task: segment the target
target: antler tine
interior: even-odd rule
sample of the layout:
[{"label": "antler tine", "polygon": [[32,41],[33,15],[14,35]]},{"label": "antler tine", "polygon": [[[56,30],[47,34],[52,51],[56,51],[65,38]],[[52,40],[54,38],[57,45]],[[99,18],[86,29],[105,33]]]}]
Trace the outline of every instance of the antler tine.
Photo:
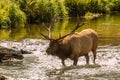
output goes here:
[{"label": "antler tine", "polygon": [[49,40],[49,37],[40,32],[41,35],[45,38]]},{"label": "antler tine", "polygon": [[80,24],[78,23],[74,29],[70,32],[70,34],[74,33],[77,29],[84,25],[84,22]]},{"label": "antler tine", "polygon": [[84,25],[84,20],[83,23],[80,24],[80,18],[78,14],[77,15],[77,23],[75,27],[71,32],[72,33],[73,33],[79,28]]},{"label": "antler tine", "polygon": [[[51,40],[48,36],[43,34],[41,31],[41,30],[40,28],[40,33],[45,39],[50,40]],[[47,29],[47,28],[46,27],[46,29]]]},{"label": "antler tine", "polygon": [[44,34],[40,31],[40,33],[45,39],[50,40],[54,40],[48,36]]},{"label": "antler tine", "polygon": [[49,31],[49,29],[45,24],[43,21],[42,25],[43,23],[44,28],[48,31]]},{"label": "antler tine", "polygon": [[55,40],[59,40],[64,38],[69,35],[74,33],[77,29],[84,25],[84,22],[80,24],[79,23],[79,18],[78,16],[78,20],[77,24],[73,30],[69,33]]},{"label": "antler tine", "polygon": [[43,32],[42,34],[40,30],[40,34],[45,38],[49,40],[53,40],[52,37],[52,30],[55,19],[56,18],[53,18],[50,23],[50,26],[48,28],[44,23],[43,21],[44,28],[48,31],[48,36],[43,34]]},{"label": "antler tine", "polygon": [[48,29],[49,34],[49,38],[53,39],[52,38],[52,30],[55,19],[56,18],[53,18],[50,23],[50,25]]},{"label": "antler tine", "polygon": [[[51,34],[52,29],[52,25],[51,22],[49,27],[47,27],[43,22],[44,27],[48,32],[48,37],[51,38],[52,38],[52,32]],[[42,36],[43,36],[43,35],[42,34]]]}]

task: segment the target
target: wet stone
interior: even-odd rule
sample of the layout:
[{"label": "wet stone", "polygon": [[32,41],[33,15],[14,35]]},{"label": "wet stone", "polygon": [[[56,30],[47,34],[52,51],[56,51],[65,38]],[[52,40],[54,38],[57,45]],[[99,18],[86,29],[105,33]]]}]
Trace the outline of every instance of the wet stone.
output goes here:
[{"label": "wet stone", "polygon": [[0,75],[0,80],[7,80],[7,77],[1,74]]}]

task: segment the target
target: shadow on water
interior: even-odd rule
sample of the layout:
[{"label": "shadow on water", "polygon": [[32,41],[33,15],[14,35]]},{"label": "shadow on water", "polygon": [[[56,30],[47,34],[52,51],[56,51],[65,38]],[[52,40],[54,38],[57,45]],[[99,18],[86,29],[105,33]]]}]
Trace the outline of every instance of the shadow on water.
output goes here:
[{"label": "shadow on water", "polygon": [[[105,79],[109,80],[107,79],[114,80],[119,80],[120,76],[120,73],[118,72],[111,71],[109,72],[100,71],[101,67],[101,66],[97,64],[98,65],[88,65],[90,66],[86,65],[88,66],[84,65],[78,66],[73,66],[63,67],[59,69],[54,69],[50,71],[47,71],[46,75],[49,77],[49,80],[75,80],[73,79],[78,80],[107,80]],[[93,69],[95,69],[99,71],[96,73],[92,72],[96,70]],[[80,74],[84,69],[85,72],[81,74]],[[89,70],[90,68],[91,70],[90,72]],[[88,73],[87,71],[88,70]]]},{"label": "shadow on water", "polygon": [[[106,72],[101,73],[103,72],[99,72],[92,74],[88,73],[90,72],[89,70],[87,75],[87,72],[85,72],[81,74],[80,73],[81,71],[87,69],[85,70],[90,69],[92,70],[93,69],[99,70],[101,67],[101,66],[97,64],[98,65],[88,65],[90,66],[86,65],[88,66],[84,65],[78,66],[73,66],[63,67],[59,69],[54,69],[50,71],[47,71],[46,75],[50,77],[48,78],[51,80],[74,80],[72,79],[79,80],[79,79],[86,80],[101,80],[112,79],[110,80],[115,79],[119,79],[120,77],[120,73],[117,73],[113,71],[112,73],[112,71],[110,72],[104,73]],[[77,72],[78,71],[80,72]]]},{"label": "shadow on water", "polygon": [[47,76],[56,75],[60,75],[64,74],[64,72],[71,70],[77,69],[88,68],[97,68],[102,67],[98,64],[90,64],[88,65],[84,65],[70,66],[64,66],[58,69],[53,69],[47,72],[46,74]]}]

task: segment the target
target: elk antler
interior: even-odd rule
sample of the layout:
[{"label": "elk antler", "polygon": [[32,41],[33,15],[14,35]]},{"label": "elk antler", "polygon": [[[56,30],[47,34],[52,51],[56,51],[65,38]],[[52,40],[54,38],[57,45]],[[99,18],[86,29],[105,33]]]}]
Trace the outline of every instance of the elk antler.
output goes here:
[{"label": "elk antler", "polygon": [[50,23],[50,26],[48,27],[43,23],[45,27],[46,30],[48,30],[48,36],[43,34],[43,32],[42,34],[40,30],[40,34],[45,38],[49,40],[53,40],[52,37],[52,30],[55,19],[56,18],[53,18]]},{"label": "elk antler", "polygon": [[79,18],[78,16],[78,20],[77,24],[73,30],[69,33],[55,40],[59,40],[64,38],[69,35],[73,34],[77,29],[84,25],[84,22],[80,24],[79,23]]},{"label": "elk antler", "polygon": [[40,33],[41,35],[48,40],[59,40],[64,38],[69,35],[73,34],[78,28],[84,25],[84,22],[80,24],[79,23],[79,18],[78,16],[78,20],[77,24],[73,30],[69,33],[63,36],[58,38],[59,39],[52,39],[52,31],[51,33],[53,26],[53,24],[55,20],[55,18],[52,19],[50,23],[50,26],[48,27],[45,26],[45,27],[48,31],[49,35],[48,33],[48,36],[43,34],[43,32],[42,34],[40,30]]}]

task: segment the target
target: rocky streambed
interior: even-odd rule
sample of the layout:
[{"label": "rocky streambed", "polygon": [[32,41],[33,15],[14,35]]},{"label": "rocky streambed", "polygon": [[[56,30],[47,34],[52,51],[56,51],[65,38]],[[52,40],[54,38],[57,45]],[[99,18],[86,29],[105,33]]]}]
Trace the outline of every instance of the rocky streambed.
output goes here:
[{"label": "rocky streambed", "polygon": [[79,59],[78,66],[71,66],[73,62],[70,60],[69,59],[65,61],[67,66],[65,67],[62,66],[60,59],[59,59],[56,57],[51,56],[47,55],[45,51],[48,46],[49,41],[38,39],[25,39],[19,42],[7,41],[0,41],[0,46],[2,46],[16,50],[20,50],[21,49],[32,52],[31,54],[23,54],[24,58],[23,60],[19,60],[15,59],[11,61],[11,64],[8,64],[8,61],[4,61],[4,62],[0,64],[0,73],[6,76],[8,80],[119,80],[120,78],[120,46],[112,46],[108,45],[104,46],[99,46],[97,50],[97,56],[96,63],[98,63],[94,65],[92,62],[93,56],[92,58],[92,53],[89,54],[90,58],[90,65],[88,66],[85,65],[85,59],[84,57],[80,57]]}]

